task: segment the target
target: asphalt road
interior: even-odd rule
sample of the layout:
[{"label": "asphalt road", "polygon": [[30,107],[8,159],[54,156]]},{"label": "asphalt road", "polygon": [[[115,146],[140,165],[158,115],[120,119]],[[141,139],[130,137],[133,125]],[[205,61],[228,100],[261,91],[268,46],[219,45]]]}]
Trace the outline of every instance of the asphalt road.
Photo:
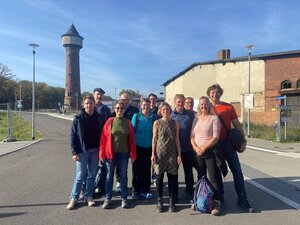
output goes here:
[{"label": "asphalt road", "polygon": [[[108,210],[102,209],[103,198],[96,199],[97,207],[90,208],[81,203],[77,209],[70,211],[66,209],[75,173],[75,165],[71,159],[69,147],[69,133],[71,121],[36,114],[36,127],[46,135],[44,140],[19,151],[0,157],[0,225],[21,224],[59,224],[145,224],[181,224],[220,224],[225,225],[242,224],[270,224],[274,225],[291,224],[299,224],[300,218],[300,212],[246,182],[246,187],[250,204],[255,208],[255,213],[245,213],[236,206],[236,196],[233,185],[231,173],[225,179],[225,202],[222,208],[222,216],[216,217],[205,214],[200,214],[191,210],[189,205],[184,203],[182,198],[179,202],[176,213],[165,212],[160,214],[156,212],[155,200],[134,202],[129,200],[131,208],[125,209],[120,207],[119,195],[114,196],[112,209]],[[262,153],[251,151],[249,158],[258,160],[243,160],[243,166],[247,174],[251,172],[253,176],[262,172],[262,163],[256,164]],[[180,166],[180,193],[183,197],[184,186],[182,166]],[[279,181],[275,179],[267,179],[270,185],[274,185]],[[131,175],[129,171],[129,187],[131,187]],[[289,163],[285,163],[285,167],[293,167]],[[31,115],[23,115],[29,118]],[[271,156],[269,160],[275,160]]]}]

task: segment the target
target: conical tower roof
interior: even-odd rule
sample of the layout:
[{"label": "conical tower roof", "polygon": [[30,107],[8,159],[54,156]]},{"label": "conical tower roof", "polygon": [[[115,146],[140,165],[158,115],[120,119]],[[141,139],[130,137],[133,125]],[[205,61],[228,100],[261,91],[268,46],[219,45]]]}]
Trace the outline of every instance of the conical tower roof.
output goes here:
[{"label": "conical tower roof", "polygon": [[79,37],[83,39],[83,37],[79,35],[79,34],[74,25],[73,26],[73,22],[70,27],[66,33],[61,36],[61,37],[66,36],[72,36]]}]

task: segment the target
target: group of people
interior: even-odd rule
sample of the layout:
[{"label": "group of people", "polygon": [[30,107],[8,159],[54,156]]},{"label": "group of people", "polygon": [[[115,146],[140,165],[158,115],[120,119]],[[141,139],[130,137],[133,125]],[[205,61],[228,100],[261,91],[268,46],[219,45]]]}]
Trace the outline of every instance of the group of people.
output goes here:
[{"label": "group of people", "polygon": [[[214,202],[211,214],[218,216],[221,212],[221,204],[224,200],[224,189],[222,177],[227,175],[227,163],[233,175],[235,188],[238,198],[237,205],[248,212],[254,212],[247,199],[242,171],[237,153],[227,139],[228,128],[232,125],[244,135],[243,130],[233,106],[220,100],[224,90],[217,83],[207,88],[207,96],[200,97],[197,112],[193,111],[194,99],[177,93],[174,99],[174,109],[166,102],[162,102],[157,108],[156,104],[157,96],[151,93],[147,98],[141,98],[140,109],[130,105],[130,97],[128,93],[122,93],[119,100],[114,105],[113,113],[110,113],[109,108],[101,103],[101,98],[105,92],[100,88],[94,89],[94,95],[84,97],[82,111],[74,118],[71,130],[71,144],[72,158],[76,163],[76,173],[70,201],[66,209],[75,209],[81,190],[84,190],[84,198],[89,206],[96,206],[93,199],[94,189],[104,191],[105,199],[102,208],[108,209],[111,205],[114,175],[116,170],[117,187],[121,189],[121,208],[128,208],[128,183],[127,172],[129,157],[132,163],[132,200],[147,199],[154,198],[150,190],[151,182],[151,170],[155,177],[158,212],[162,212],[164,207],[163,200],[163,186],[164,174],[167,172],[169,197],[169,212],[175,212],[178,199],[178,165],[183,164],[185,184],[185,198],[188,203],[193,204],[194,184],[193,167],[196,171],[198,180],[207,174],[214,190]],[[246,143],[245,138],[241,151],[245,151]]]}]

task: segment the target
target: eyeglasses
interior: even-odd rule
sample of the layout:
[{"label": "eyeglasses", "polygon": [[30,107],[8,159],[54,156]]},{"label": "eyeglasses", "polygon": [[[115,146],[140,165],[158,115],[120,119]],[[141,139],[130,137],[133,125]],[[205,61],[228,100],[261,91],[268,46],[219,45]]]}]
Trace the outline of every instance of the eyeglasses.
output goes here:
[{"label": "eyeglasses", "polygon": [[130,101],[130,99],[121,99],[121,101]]},{"label": "eyeglasses", "polygon": [[191,102],[185,102],[185,104],[194,104]]},{"label": "eyeglasses", "polygon": [[116,107],[116,110],[124,110],[124,107]]}]

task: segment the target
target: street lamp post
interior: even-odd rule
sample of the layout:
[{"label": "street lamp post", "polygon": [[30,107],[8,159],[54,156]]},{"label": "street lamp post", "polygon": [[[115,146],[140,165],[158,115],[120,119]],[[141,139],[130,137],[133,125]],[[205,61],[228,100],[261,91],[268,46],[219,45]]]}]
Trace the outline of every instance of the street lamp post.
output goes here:
[{"label": "street lamp post", "polygon": [[78,93],[75,93],[74,95],[76,98],[76,114],[78,111],[78,95],[79,97]]},{"label": "street lamp post", "polygon": [[21,91],[22,85],[20,85],[19,88],[20,88],[19,93],[20,91],[19,105],[18,103],[19,113],[19,118],[20,120],[22,105],[22,100]]},{"label": "street lamp post", "polygon": [[[248,94],[250,98],[250,92],[251,94],[250,89],[251,91],[250,86],[250,65],[251,59],[252,49],[256,46],[252,45],[248,45],[244,47],[247,49],[248,55],[248,63],[249,67],[248,74]],[[250,106],[248,109],[248,118],[247,135],[249,139],[250,137]]]},{"label": "street lamp post", "polygon": [[35,49],[40,46],[39,45],[34,43],[32,43],[28,45],[32,47],[33,61],[33,73],[32,90],[32,140],[35,140]]}]

